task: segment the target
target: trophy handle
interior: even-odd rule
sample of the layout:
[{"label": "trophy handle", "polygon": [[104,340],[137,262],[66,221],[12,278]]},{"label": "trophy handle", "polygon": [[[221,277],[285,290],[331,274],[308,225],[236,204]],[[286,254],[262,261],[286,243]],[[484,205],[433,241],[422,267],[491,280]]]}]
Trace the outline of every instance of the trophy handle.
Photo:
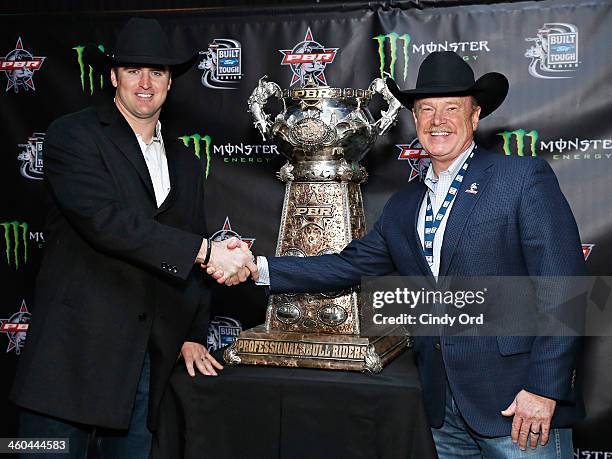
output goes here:
[{"label": "trophy handle", "polygon": [[[388,105],[387,111],[381,110],[381,117],[372,125],[376,130],[379,136],[385,134],[388,130],[397,120],[400,111],[403,107],[401,103],[395,98],[388,88],[384,79],[382,78],[377,78],[369,85],[369,90],[382,96]],[[385,72],[386,78],[391,76]]]},{"label": "trophy handle", "polygon": [[258,85],[253,91],[248,100],[249,111],[253,116],[255,120],[254,125],[260,132],[264,141],[267,141],[266,137],[269,133],[273,123],[270,120],[270,115],[266,114],[264,110],[264,107],[271,96],[274,96],[282,100],[282,91],[278,84],[266,81],[268,75],[265,75],[259,79]]}]

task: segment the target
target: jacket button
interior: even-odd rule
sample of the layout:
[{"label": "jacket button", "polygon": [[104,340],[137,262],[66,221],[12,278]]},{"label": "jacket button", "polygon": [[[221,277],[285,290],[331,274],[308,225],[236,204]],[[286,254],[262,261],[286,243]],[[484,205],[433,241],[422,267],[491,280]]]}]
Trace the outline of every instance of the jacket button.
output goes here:
[{"label": "jacket button", "polygon": [[439,342],[437,342],[434,344],[434,348],[437,350],[441,350],[441,346]]},{"label": "jacket button", "polygon": [[162,269],[167,269],[168,267],[168,266],[166,262],[162,262],[161,265]]},{"label": "jacket button", "polygon": [[143,321],[145,321],[147,317],[147,314],[143,312],[141,313],[139,313],[137,317],[138,317],[138,320]]},{"label": "jacket button", "polygon": [[172,269],[172,273],[175,273],[175,275],[178,271],[177,267],[173,267]]}]

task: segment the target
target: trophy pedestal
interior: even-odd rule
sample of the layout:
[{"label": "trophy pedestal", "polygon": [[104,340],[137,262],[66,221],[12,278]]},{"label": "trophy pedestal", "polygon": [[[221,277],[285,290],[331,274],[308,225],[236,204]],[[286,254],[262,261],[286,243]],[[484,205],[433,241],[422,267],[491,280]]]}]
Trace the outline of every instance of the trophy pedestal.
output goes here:
[{"label": "trophy pedestal", "polygon": [[227,364],[242,364],[344,370],[379,373],[384,366],[406,349],[408,340],[402,336],[362,337],[353,335],[283,332],[271,330],[267,331],[264,324],[242,332],[235,342],[225,350],[224,357]]},{"label": "trophy pedestal", "polygon": [[[407,338],[395,329],[390,335],[379,337],[361,336],[362,324],[360,299],[356,287],[342,290],[312,294],[276,294],[271,296],[267,310],[265,324],[242,332],[236,340],[224,353],[225,361],[229,364],[244,364],[346,370],[379,373],[385,365],[407,348]],[[366,231],[359,183],[290,181],[287,185],[276,256],[313,256],[337,253],[353,239],[363,236]]]}]

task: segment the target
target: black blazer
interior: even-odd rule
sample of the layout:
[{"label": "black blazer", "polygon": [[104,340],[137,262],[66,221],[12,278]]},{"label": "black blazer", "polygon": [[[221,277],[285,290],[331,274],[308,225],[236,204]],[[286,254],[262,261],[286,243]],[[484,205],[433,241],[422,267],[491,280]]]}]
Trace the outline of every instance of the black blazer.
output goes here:
[{"label": "black blazer", "polygon": [[152,361],[149,415],[149,426],[154,429],[158,404],[183,340],[205,342],[208,313],[208,292],[205,277],[194,261],[206,231],[204,211],[204,179],[202,162],[168,133],[164,135],[171,185],[171,192],[159,209],[156,204],[152,183],[134,132],[112,103],[61,117],[49,127],[44,145],[45,165],[45,183],[52,201],[47,221],[47,242],[41,268],[37,280],[32,320],[10,398],[20,406],[70,421],[111,428],[127,429],[145,353],[149,349]]}]

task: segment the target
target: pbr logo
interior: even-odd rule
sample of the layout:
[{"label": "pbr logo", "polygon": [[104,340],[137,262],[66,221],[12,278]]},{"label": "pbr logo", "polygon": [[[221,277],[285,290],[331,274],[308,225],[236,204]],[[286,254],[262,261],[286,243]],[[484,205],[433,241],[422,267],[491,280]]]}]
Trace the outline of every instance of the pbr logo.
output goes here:
[{"label": "pbr logo", "polygon": [[303,41],[299,42],[292,50],[279,50],[283,55],[281,65],[289,65],[293,74],[290,87],[299,83],[302,87],[310,80],[319,85],[327,86],[324,70],[328,64],[332,63],[336,55],[338,48],[326,48],[314,39],[310,28],[308,28]]},{"label": "pbr logo", "polygon": [[8,80],[7,82],[6,91],[12,90],[18,94],[20,87],[26,91],[30,90],[35,91],[33,79],[34,72],[40,69],[44,61],[45,57],[35,57],[28,51],[23,49],[21,37],[19,37],[14,49],[8,53],[5,57],[0,57],[0,70],[3,70]]},{"label": "pbr logo", "polygon": [[584,244],[583,242],[582,247],[582,249],[585,261],[587,260],[591,253],[595,245],[596,244]]},{"label": "pbr logo", "polygon": [[229,217],[226,217],[224,224],[221,230],[214,233],[210,238],[214,241],[223,241],[228,239],[232,237],[236,237],[246,243],[250,250],[256,238],[249,238],[241,237],[238,233],[233,230],[230,222]]},{"label": "pbr logo", "polygon": [[31,315],[26,306],[25,300],[22,300],[21,306],[18,312],[14,313],[9,319],[0,319],[0,332],[5,333],[9,339],[9,343],[6,352],[8,353],[13,351],[19,356],[25,343],[27,331],[30,323]]},{"label": "pbr logo", "polygon": [[23,177],[34,180],[43,180],[43,152],[42,150],[45,133],[33,133],[33,135],[28,138],[28,142],[24,144],[17,144],[22,149],[18,156],[18,160],[21,161],[20,172]]},{"label": "pbr logo", "polygon": [[219,316],[215,316],[210,322],[207,337],[207,349],[211,352],[233,343],[242,330],[241,323],[237,320],[229,317]]},{"label": "pbr logo", "polygon": [[321,230],[325,230],[325,221],[334,218],[334,208],[330,205],[296,205],[294,216],[302,219],[301,229],[309,225],[314,225],[320,228]]},{"label": "pbr logo", "polygon": [[410,144],[405,144],[395,145],[401,150],[397,160],[407,160],[411,169],[408,180],[409,182],[418,177],[422,181],[424,179],[430,164],[430,160],[429,156],[422,147],[422,146],[416,137]]},{"label": "pbr logo", "polygon": [[237,89],[231,85],[238,83],[242,79],[241,64],[241,45],[238,41],[231,39],[214,39],[206,51],[200,51],[199,53],[201,60],[198,65],[198,69],[203,70],[201,81],[203,86],[213,89]]},{"label": "pbr logo", "polygon": [[534,77],[544,79],[553,79],[572,78],[580,63],[578,59],[578,29],[575,25],[566,23],[545,23],[538,31],[536,37],[524,39],[528,42],[532,42],[534,45],[527,49],[525,53],[525,57],[530,58],[529,73]]}]

